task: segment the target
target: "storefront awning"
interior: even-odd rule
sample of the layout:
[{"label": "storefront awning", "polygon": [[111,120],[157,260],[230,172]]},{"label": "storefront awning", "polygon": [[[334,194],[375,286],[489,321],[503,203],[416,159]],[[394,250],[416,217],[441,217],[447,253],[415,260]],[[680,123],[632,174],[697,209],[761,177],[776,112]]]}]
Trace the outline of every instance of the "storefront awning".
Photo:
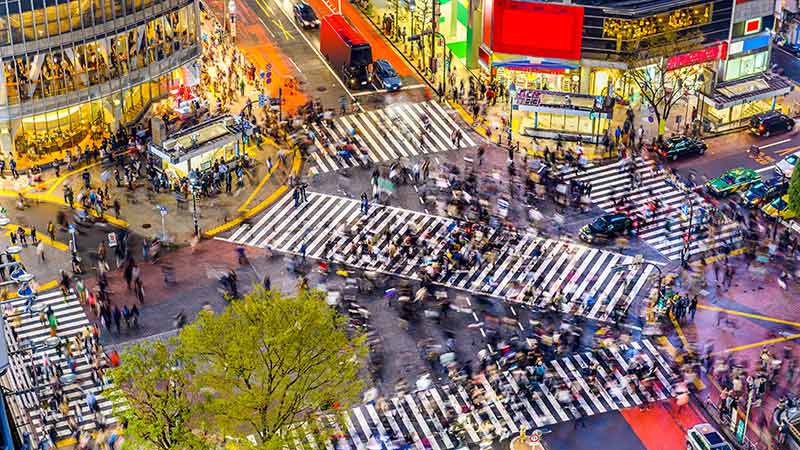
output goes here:
[{"label": "storefront awning", "polygon": [[792,89],[792,85],[787,79],[771,73],[765,72],[754,76],[739,80],[735,80],[727,82],[719,83],[713,93],[709,96],[703,95],[704,102],[717,109],[726,109],[737,105],[788,94]]}]

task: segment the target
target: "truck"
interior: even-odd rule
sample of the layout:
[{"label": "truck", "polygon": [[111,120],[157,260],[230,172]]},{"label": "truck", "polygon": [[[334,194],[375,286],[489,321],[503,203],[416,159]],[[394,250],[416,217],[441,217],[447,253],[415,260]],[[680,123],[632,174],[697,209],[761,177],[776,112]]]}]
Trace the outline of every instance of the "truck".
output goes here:
[{"label": "truck", "polygon": [[372,54],[370,45],[357,30],[352,27],[342,14],[331,14],[324,17],[320,26],[320,51],[333,68],[349,88],[353,89],[364,88],[371,84],[371,76],[370,67],[372,63]]}]

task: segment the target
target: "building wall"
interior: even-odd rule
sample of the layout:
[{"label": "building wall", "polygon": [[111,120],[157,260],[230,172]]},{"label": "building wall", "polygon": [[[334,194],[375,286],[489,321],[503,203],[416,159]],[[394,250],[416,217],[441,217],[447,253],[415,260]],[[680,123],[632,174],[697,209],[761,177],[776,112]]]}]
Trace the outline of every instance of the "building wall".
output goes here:
[{"label": "building wall", "polygon": [[5,154],[23,144],[33,157],[63,147],[68,148],[103,129],[114,131],[119,124],[132,119],[155,98],[164,95],[184,78],[179,73],[199,56],[199,10],[196,0],[46,0],[11,0],[0,3],[0,147]]}]

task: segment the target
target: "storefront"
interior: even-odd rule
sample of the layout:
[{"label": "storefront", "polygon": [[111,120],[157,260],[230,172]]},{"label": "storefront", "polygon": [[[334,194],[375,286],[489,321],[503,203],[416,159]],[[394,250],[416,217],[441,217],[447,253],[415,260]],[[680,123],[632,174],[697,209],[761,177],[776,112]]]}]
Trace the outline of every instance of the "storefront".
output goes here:
[{"label": "storefront", "polygon": [[229,115],[214,118],[190,128],[183,130],[167,139],[160,145],[149,143],[148,148],[150,153],[161,160],[161,168],[170,179],[180,179],[188,176],[190,171],[195,170],[202,172],[211,168],[215,161],[221,161],[228,162],[240,156],[243,148],[241,141],[242,131],[237,119]]},{"label": "storefront", "polygon": [[522,135],[539,138],[552,139],[562,139],[566,141],[579,141],[589,143],[599,143],[610,126],[611,108],[606,105],[605,99],[587,95],[533,90],[523,90],[518,92],[514,101],[515,121],[519,119],[519,131]]},{"label": "storefront", "polygon": [[108,136],[118,125],[133,122],[156,100],[167,96],[171,90],[183,84],[187,77],[188,68],[181,68],[164,75],[155,80],[143,83],[121,92],[99,99],[43,114],[24,117],[20,119],[12,121],[10,128],[17,155],[32,161],[37,161],[53,153],[59,154],[65,150],[79,145],[85,147],[97,142]]},{"label": "storefront", "polygon": [[525,89],[547,91],[553,91],[569,93],[580,93],[580,69],[579,65],[555,61],[547,61],[535,62],[523,57],[518,57],[494,54],[492,58],[491,66],[494,78],[499,80],[509,86],[512,82],[519,89]]},{"label": "storefront", "polygon": [[743,79],[719,83],[710,95],[706,94],[701,95],[704,105],[702,113],[704,128],[707,132],[720,132],[746,126],[750,117],[758,113],[774,109],[778,98],[787,94],[792,90],[792,85],[788,80],[768,72],[765,72]]}]

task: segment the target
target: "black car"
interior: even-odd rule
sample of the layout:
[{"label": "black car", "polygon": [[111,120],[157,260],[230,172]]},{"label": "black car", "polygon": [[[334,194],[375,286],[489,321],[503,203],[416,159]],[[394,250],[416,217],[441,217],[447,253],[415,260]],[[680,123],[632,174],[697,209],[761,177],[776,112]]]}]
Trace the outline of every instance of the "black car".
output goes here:
[{"label": "black car", "polygon": [[678,159],[678,157],[690,154],[695,154],[700,155],[704,154],[707,149],[707,145],[702,141],[690,138],[686,136],[677,136],[668,139],[664,143],[656,145],[655,150],[660,156],[674,160]]},{"label": "black car", "polygon": [[780,197],[786,193],[788,188],[788,179],[781,176],[777,176],[764,181],[760,181],[752,185],[748,190],[741,193],[741,197],[744,205],[751,208],[759,207],[770,202],[776,198]]},{"label": "black car", "polygon": [[778,111],[768,111],[751,117],[749,130],[754,134],[761,136],[769,136],[772,134],[791,131],[794,127],[795,123],[793,119]]},{"label": "black car", "polygon": [[628,235],[633,227],[633,220],[625,214],[619,213],[609,214],[599,217],[589,224],[582,227],[579,234],[581,239],[589,243],[608,241],[623,236]]},{"label": "black car", "polygon": [[303,28],[316,28],[320,26],[320,21],[312,8],[307,3],[299,2],[293,5],[293,11],[295,19]]}]

